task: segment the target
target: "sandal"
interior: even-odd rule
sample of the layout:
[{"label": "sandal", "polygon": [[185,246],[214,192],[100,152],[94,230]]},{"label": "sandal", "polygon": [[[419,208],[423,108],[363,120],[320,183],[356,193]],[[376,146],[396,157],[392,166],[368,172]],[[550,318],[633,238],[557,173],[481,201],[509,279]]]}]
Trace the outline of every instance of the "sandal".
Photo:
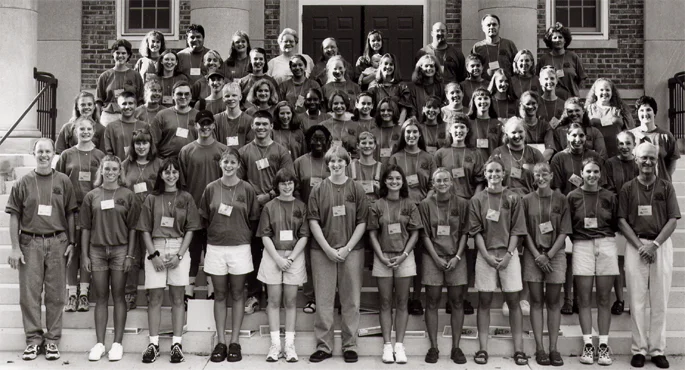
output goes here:
[{"label": "sandal", "polygon": [[537,364],[542,366],[546,366],[550,365],[550,358],[548,354],[543,350],[538,350],[540,351],[535,352],[535,359]]},{"label": "sandal", "polygon": [[237,362],[242,360],[241,349],[241,348],[240,344],[236,343],[230,343],[228,347],[228,354],[227,361],[230,362]]},{"label": "sandal", "polygon": [[549,355],[550,363],[553,366],[563,366],[564,362],[561,355],[558,351],[550,351]]},{"label": "sandal", "polygon": [[215,347],[211,355],[210,360],[213,362],[221,362],[225,360],[227,355],[227,348],[225,344],[223,343],[218,343]]},{"label": "sandal", "polygon": [[316,312],[316,304],[314,301],[310,301],[306,303],[306,304],[303,308],[303,312],[308,314],[312,314]]},{"label": "sandal", "polygon": [[488,363],[489,356],[487,352],[488,351],[480,350],[475,353],[474,360],[475,363],[480,365],[484,365]]},{"label": "sandal", "polygon": [[573,314],[573,310],[572,301],[566,300],[563,305],[560,311],[561,314],[566,315],[571,315]]},{"label": "sandal", "polygon": [[624,311],[625,306],[625,302],[616,300],[613,304],[611,308],[611,313],[614,315],[621,315]]},{"label": "sandal", "polygon": [[524,352],[518,351],[516,352],[515,352],[513,357],[516,364],[520,366],[524,366],[528,364],[528,358]]}]

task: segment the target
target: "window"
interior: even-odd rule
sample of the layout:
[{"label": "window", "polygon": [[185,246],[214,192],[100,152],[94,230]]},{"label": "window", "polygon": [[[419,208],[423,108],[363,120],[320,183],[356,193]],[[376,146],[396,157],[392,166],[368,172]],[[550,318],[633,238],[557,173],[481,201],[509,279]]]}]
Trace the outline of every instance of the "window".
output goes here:
[{"label": "window", "polygon": [[179,0],[117,0],[117,37],[132,40],[140,40],[148,32],[152,30],[157,30],[172,38],[178,38],[179,26]]},{"label": "window", "polygon": [[569,28],[572,32],[575,40],[608,40],[608,0],[546,0],[546,28],[558,22]]}]

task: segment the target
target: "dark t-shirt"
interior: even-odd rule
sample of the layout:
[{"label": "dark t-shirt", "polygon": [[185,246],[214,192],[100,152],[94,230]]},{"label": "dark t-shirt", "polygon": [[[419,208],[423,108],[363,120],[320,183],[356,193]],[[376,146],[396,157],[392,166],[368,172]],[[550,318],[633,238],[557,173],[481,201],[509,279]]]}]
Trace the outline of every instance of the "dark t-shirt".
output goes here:
[{"label": "dark t-shirt", "polygon": [[[640,183],[637,178],[626,183],[622,188],[619,195],[617,218],[624,218],[638,237],[649,239],[655,239],[669,220],[673,218],[678,219],[682,218],[673,184],[657,177],[656,182],[648,187]],[[651,205],[652,216],[640,216],[638,207]]]},{"label": "dark t-shirt", "polygon": [[[82,229],[90,230],[90,243],[94,246],[115,246],[128,245],[128,239],[129,231],[134,229],[137,223],[140,211],[140,206],[136,200],[133,192],[124,187],[120,187],[115,190],[106,190],[101,187],[97,187],[87,194],[84,199],[80,210],[79,219]],[[103,209],[102,201],[110,201],[114,200],[114,206],[110,209]]]},{"label": "dark t-shirt", "polygon": [[219,179],[222,175],[220,164],[221,155],[228,149],[225,145],[217,141],[207,145],[202,145],[195,141],[182,148],[179,154],[180,177],[179,181],[188,191],[192,196],[198,206],[201,198],[206,186],[213,181]]},{"label": "dark t-shirt", "polygon": [[193,141],[197,138],[197,133],[195,129],[195,117],[198,111],[193,109],[185,113],[179,112],[174,107],[160,110],[155,117],[151,128],[156,144],[159,156],[162,158],[177,156],[182,147]]},{"label": "dark t-shirt", "polygon": [[[450,199],[443,201],[438,201],[435,194],[421,201],[418,207],[423,223],[422,235],[426,236],[431,240],[436,252],[440,256],[454,256],[458,252],[459,240],[463,235],[467,235],[469,230],[469,223],[468,219],[470,202],[456,195],[451,195]],[[449,225],[449,235],[438,235],[438,226],[445,226]]]},{"label": "dark t-shirt", "polygon": [[[522,200],[524,213],[528,232],[534,242],[536,247],[545,250],[551,249],[558,236],[562,234],[570,235],[573,231],[572,229],[571,216],[566,197],[558,191],[553,191],[551,196],[541,197],[537,192],[533,192],[524,196]],[[553,228],[551,232],[541,233],[540,225],[550,221]]]},{"label": "dark t-shirt", "polygon": [[[72,147],[62,152],[55,167],[56,170],[68,176],[73,186],[76,196],[77,204],[80,205],[86,194],[94,188],[93,184],[96,178],[96,174],[102,159],[105,155],[102,151],[95,149],[88,151],[79,151],[76,147]],[[86,172],[91,175],[85,175]]]},{"label": "dark t-shirt", "polygon": [[[286,201],[276,198],[267,203],[262,211],[256,237],[270,237],[274,245],[276,250],[293,250],[298,240],[304,237],[310,237],[309,224],[307,218],[307,207],[305,203],[296,198],[292,201]],[[289,238],[286,231],[291,231]]]},{"label": "dark t-shirt", "polygon": [[[234,246],[250,244],[253,236],[251,223],[259,220],[259,205],[256,199],[256,193],[250,184],[242,180],[234,186],[226,186],[219,179],[210,183],[206,188],[199,203],[199,214],[203,219],[207,230],[208,244],[219,246]],[[223,209],[222,204],[231,208],[230,215],[219,213]]]},{"label": "dark t-shirt", "polygon": [[[423,228],[418,208],[413,200],[408,198],[401,198],[397,200],[389,200],[386,198],[381,198],[370,206],[367,225],[367,230],[379,230],[378,235],[378,239],[382,252],[391,252],[396,253],[404,251],[406,245],[409,239],[411,231],[419,230]],[[395,233],[394,226],[399,224],[399,233]],[[392,226],[393,232],[390,234]]]},{"label": "dark t-shirt", "polygon": [[[505,188],[500,192],[495,193],[487,188],[472,197],[469,218],[469,222],[470,228],[469,233],[471,238],[480,233],[484,239],[485,243],[486,249],[508,248],[510,236],[522,236],[527,235],[527,231],[520,196],[514,192]],[[496,221],[488,219],[487,215],[491,210],[499,212],[499,219]]]},{"label": "dark t-shirt", "polygon": [[[444,167],[453,174],[453,182],[456,195],[468,200],[475,194],[476,189],[479,184],[484,182],[483,171],[484,160],[479,149],[469,148],[459,148],[449,147],[439,149],[434,156],[435,168]],[[460,172],[457,168],[463,168],[464,175],[462,177]]]},{"label": "dark t-shirt", "polygon": [[[184,236],[186,232],[198,230],[202,229],[201,220],[195,202],[190,194],[181,190],[174,192],[166,192],[158,195],[150,194],[145,200],[142,206],[140,216],[135,229],[142,232],[149,232],[152,238],[179,238]],[[162,217],[168,217],[173,219],[173,227],[162,226]]]},{"label": "dark t-shirt", "polygon": [[[616,213],[618,208],[617,196],[612,192],[601,187],[597,192],[586,191],[580,188],[570,192],[567,196],[568,203],[571,214],[573,233],[569,235],[572,241],[581,240],[589,240],[606,237],[613,237],[618,229]],[[597,222],[597,228],[585,227],[585,218],[596,218]]]}]

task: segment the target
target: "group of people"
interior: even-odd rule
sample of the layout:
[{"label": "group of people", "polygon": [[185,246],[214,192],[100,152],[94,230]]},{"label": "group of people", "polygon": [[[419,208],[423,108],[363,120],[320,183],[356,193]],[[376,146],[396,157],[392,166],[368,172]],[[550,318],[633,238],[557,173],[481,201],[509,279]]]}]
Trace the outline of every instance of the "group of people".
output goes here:
[{"label": "group of people", "polygon": [[[19,269],[22,313],[28,344],[22,358],[32,360],[43,350],[49,360],[59,358],[62,312],[88,311],[94,299],[97,341],[88,359],[120,360],[127,310],[136,307],[139,267],[145,271],[150,342],[141,359],[150,364],[160,357],[159,331],[164,290],[169,287],[173,333],[170,362],[183,362],[182,337],[186,301],[194,298],[195,279],[202,261],[208,280],[208,298],[213,299],[217,339],[211,361],[241,361],[239,334],[244,314],[258,310],[265,284],[271,344],[266,361],[298,361],[295,344],[297,290],[301,285],[308,302],[302,310],[315,315],[316,350],[308,359],[317,363],[333,356],[336,292],[340,303],[343,360],[357,362],[357,337],[364,266],[370,266],[378,287],[383,363],[407,363],[404,339],[409,314],[424,314],[421,292],[425,288],[425,318],[430,346],[425,362],[438,362],[438,307],[445,286],[452,329],[451,359],[460,365],[468,361],[459,346],[465,314],[473,314],[473,305],[466,299],[470,283],[476,287],[479,348],[473,361],[486,365],[492,295],[501,288],[510,322],[517,366],[528,364],[522,337],[523,313],[529,314],[536,344],[535,361],[541,365],[564,365],[557,344],[561,313],[578,312],[583,337],[581,363],[612,364],[608,340],[612,313],[624,312],[622,272],[624,268],[633,325],[632,366],[642,367],[648,354],[657,366],[665,368],[665,314],[672,274],[673,252],[670,237],[680,213],[670,178],[680,154],[672,134],[656,126],[657,101],[645,95],[635,103],[639,127],[610,79],[597,78],[583,104],[578,96],[586,76],[579,56],[567,49],[572,39],[569,29],[557,23],[543,37],[550,50],[536,63],[534,54],[499,36],[500,19],[494,14],[482,18],[484,37],[466,57],[446,40],[445,24],[432,25],[432,42],[419,51],[410,84],[402,80],[395,55],[385,52],[380,31],[369,32],[364,52],[353,65],[341,57],[334,38],[323,40],[321,61],[296,52],[297,32],[287,28],[277,37],[282,54],[268,61],[264,48],[252,48],[247,33],[236,31],[227,60],[204,46],[204,27],[192,24],[186,32],[188,47],[178,52],[166,49],[163,34],[152,30],[140,45],[141,57],[131,69],[132,44],[120,39],[111,47],[115,66],[99,76],[96,95],[82,91],[75,99],[73,119],[63,126],[55,146],[49,139],[39,139],[34,146],[37,169],[15,183],[5,211],[11,214],[11,267]],[[108,352],[104,344],[110,291],[114,304],[114,342]],[[591,305],[593,293],[597,303],[598,347],[593,343]],[[48,331],[41,330],[40,303],[44,284]],[[548,353],[543,343],[543,307],[547,306]],[[280,342],[280,305],[285,307],[285,343]],[[55,153],[60,154],[54,170],[50,168]],[[226,320],[234,330],[226,339]],[[611,287],[615,288],[616,302],[611,306]]]}]

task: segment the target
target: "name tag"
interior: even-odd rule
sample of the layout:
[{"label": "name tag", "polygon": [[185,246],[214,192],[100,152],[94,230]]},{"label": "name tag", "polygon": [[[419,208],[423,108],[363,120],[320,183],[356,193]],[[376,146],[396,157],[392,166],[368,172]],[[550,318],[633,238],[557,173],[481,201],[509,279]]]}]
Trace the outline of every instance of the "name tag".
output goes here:
[{"label": "name tag", "polygon": [[521,179],[522,175],[522,170],[519,168],[512,168],[511,171],[511,177],[517,179]]},{"label": "name tag", "polygon": [[492,61],[494,62],[489,62],[489,70],[495,70],[500,68],[499,62],[497,61]]},{"label": "name tag", "polygon": [[576,186],[577,187],[581,187],[583,183],[583,179],[579,176],[575,174],[574,174],[569,178],[569,182]]},{"label": "name tag", "polygon": [[565,73],[564,75],[564,71],[563,69],[559,69],[557,70],[556,71],[556,76],[559,78],[564,77]]},{"label": "name tag", "polygon": [[78,178],[79,181],[85,181],[90,182],[91,180],[91,173],[88,171],[79,171]]},{"label": "name tag", "polygon": [[427,152],[431,154],[435,153],[437,151],[437,147],[435,146],[427,146]]},{"label": "name tag", "polygon": [[115,204],[113,199],[109,199],[111,200],[104,200],[100,202],[101,206],[101,210],[115,209],[114,208]]},{"label": "name tag", "polygon": [[230,206],[223,203],[221,203],[219,207],[218,212],[219,214],[227,216],[231,216],[232,212],[233,206]]},{"label": "name tag", "polygon": [[268,159],[269,158],[263,158],[259,160],[258,160],[255,162],[258,169],[258,170],[262,170],[268,168],[270,165]]},{"label": "name tag", "polygon": [[559,126],[560,122],[560,120],[556,117],[552,117],[549,122],[550,125],[552,129],[554,129]]},{"label": "name tag", "polygon": [[540,233],[545,234],[549,233],[553,231],[553,227],[551,223],[551,221],[550,221],[539,224]]},{"label": "name tag", "polygon": [[407,185],[411,187],[418,186],[419,182],[418,175],[416,174],[412,174],[414,175],[407,176]]},{"label": "name tag", "polygon": [[118,98],[124,91],[124,89],[115,89],[113,92],[115,98]]},{"label": "name tag", "polygon": [[374,193],[374,186],[373,181],[369,180],[362,180],[360,182],[366,194],[373,193]]},{"label": "name tag", "polygon": [[602,127],[603,126],[609,126],[613,125],[613,116],[611,115],[607,115],[605,116],[604,116],[600,119]]},{"label": "name tag", "polygon": [[164,227],[169,227],[169,228],[173,227],[174,223],[174,218],[172,217],[167,217],[163,216],[161,220],[161,226]]},{"label": "name tag", "polygon": [[140,182],[142,183],[138,183],[134,184],[134,191],[136,194],[144,192],[148,191],[147,190],[147,186],[145,182]]},{"label": "name tag", "polygon": [[498,222],[499,220],[500,215],[500,211],[495,210],[491,209],[488,209],[486,216],[486,219],[494,222]]},{"label": "name tag", "polygon": [[528,146],[533,148],[541,152],[542,153],[544,152],[546,148],[545,149],[545,144],[528,144]]},{"label": "name tag", "polygon": [[305,102],[305,97],[301,95],[298,95],[295,105],[295,106],[299,108],[299,107],[303,107]]},{"label": "name tag", "polygon": [[333,147],[334,146],[342,147],[343,145],[343,144],[342,140],[333,140],[332,143]]},{"label": "name tag", "polygon": [[226,137],[227,146],[239,146],[239,140],[238,136],[230,136]]},{"label": "name tag", "polygon": [[489,147],[489,143],[488,139],[477,139],[477,148],[487,148]]},{"label": "name tag", "polygon": [[391,156],[392,148],[381,148],[380,151],[380,157],[384,158],[388,158]]},{"label": "name tag", "polygon": [[452,175],[454,178],[458,178],[465,177],[465,171],[463,167],[458,167],[460,168],[453,168],[452,171]]},{"label": "name tag", "polygon": [[440,236],[449,236],[450,234],[450,226],[448,225],[438,225],[437,228],[437,235]]},{"label": "name tag", "polygon": [[394,223],[388,225],[388,234],[392,235],[397,234],[401,234],[401,227],[400,223]]},{"label": "name tag", "polygon": [[201,74],[201,69],[199,68],[190,68],[190,75],[193,76],[200,76]]},{"label": "name tag", "polygon": [[176,136],[178,137],[187,138],[188,136],[189,130],[185,128],[178,127],[176,130]]},{"label": "name tag", "polygon": [[346,210],[344,205],[337,205],[339,206],[334,206],[332,210],[333,212],[333,216],[336,217],[341,216],[345,216],[346,214]]},{"label": "name tag", "polygon": [[652,216],[652,206],[650,205],[642,205],[638,206],[638,216]]},{"label": "name tag", "polygon": [[172,96],[171,96],[166,95],[162,97],[162,104],[167,105],[172,105],[174,104]]},{"label": "name tag", "polygon": [[598,227],[597,218],[590,218],[586,217],[585,219],[584,217],[584,227],[587,228],[596,228]]},{"label": "name tag", "polygon": [[316,186],[322,182],[322,178],[320,177],[311,177],[310,180],[310,187]]},{"label": "name tag", "polygon": [[508,118],[504,117],[500,117],[499,119],[498,117],[498,121],[502,124],[505,124],[507,122]]},{"label": "name tag", "polygon": [[294,239],[293,234],[293,230],[281,230],[279,233],[279,237],[280,241],[291,241]]},{"label": "name tag", "polygon": [[43,216],[51,216],[52,212],[52,206],[50,205],[43,205],[39,204],[38,209],[38,215]]},{"label": "name tag", "polygon": [[124,146],[124,153],[127,155],[129,152],[130,146]]}]

